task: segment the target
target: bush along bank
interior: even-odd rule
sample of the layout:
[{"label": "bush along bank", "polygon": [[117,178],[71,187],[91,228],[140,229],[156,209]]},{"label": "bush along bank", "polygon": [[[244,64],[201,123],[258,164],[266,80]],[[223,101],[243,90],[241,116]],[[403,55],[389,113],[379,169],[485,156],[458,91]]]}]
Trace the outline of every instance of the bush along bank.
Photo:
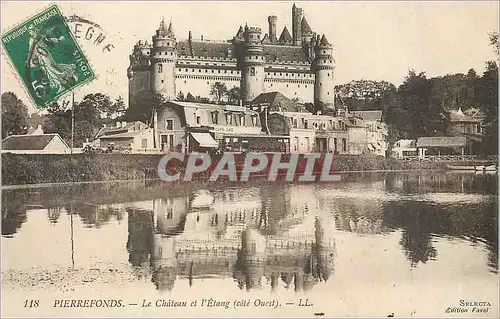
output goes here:
[{"label": "bush along bank", "polygon": [[[2,185],[13,185],[76,182],[126,180],[157,179],[157,167],[162,155],[119,154],[90,154],[56,155],[10,154],[2,154]],[[407,162],[376,156],[335,156],[331,166],[330,172],[400,170],[437,169],[444,169],[446,164],[430,162]],[[173,160],[168,163],[167,171],[170,175],[177,172],[184,173],[187,157],[184,162]],[[205,171],[194,176],[203,179],[208,178],[218,162],[221,156],[213,155],[212,165]],[[245,158],[245,154],[239,154],[235,156],[236,170],[241,171]],[[296,173],[299,174],[305,170],[305,157],[301,155],[298,162]],[[316,161],[314,172],[320,173],[322,167],[322,157]],[[289,154],[283,154],[281,161],[286,163],[289,159]],[[263,170],[258,175],[268,174],[269,165]],[[268,153],[269,163],[272,155]]]}]

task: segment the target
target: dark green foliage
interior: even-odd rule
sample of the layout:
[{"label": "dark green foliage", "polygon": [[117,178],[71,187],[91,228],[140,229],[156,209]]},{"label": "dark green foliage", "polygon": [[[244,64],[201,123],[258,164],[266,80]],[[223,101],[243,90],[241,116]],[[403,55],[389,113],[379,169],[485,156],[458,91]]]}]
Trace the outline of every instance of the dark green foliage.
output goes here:
[{"label": "dark green foliage", "polygon": [[28,115],[26,106],[13,92],[7,92],[2,94],[1,100],[2,104],[2,139],[3,139],[10,135],[22,134],[26,132],[27,127],[28,123]]}]

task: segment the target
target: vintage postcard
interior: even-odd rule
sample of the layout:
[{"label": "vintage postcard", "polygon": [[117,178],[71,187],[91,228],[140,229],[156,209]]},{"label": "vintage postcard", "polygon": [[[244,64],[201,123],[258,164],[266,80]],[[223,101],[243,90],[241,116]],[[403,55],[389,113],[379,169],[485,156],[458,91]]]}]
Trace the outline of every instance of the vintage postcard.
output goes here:
[{"label": "vintage postcard", "polygon": [[366,317],[499,318],[498,229],[498,128],[499,2],[357,1],[59,1],[48,3],[33,1],[1,1],[1,129],[1,318],[153,317],[182,318],[210,317],[323,318]]}]

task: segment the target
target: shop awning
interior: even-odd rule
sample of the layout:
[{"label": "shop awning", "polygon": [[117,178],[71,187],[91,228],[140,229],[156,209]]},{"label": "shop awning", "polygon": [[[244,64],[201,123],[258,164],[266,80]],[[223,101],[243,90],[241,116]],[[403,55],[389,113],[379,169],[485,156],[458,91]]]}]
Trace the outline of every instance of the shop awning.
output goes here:
[{"label": "shop awning", "polygon": [[200,147],[215,148],[219,147],[218,146],[218,142],[208,133],[191,133],[192,137],[198,142]]}]

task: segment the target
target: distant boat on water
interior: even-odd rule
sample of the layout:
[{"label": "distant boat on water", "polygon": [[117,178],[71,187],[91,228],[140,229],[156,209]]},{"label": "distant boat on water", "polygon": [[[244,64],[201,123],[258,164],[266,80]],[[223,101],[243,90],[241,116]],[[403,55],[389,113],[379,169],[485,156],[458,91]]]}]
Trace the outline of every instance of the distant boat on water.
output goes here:
[{"label": "distant boat on water", "polygon": [[468,165],[464,166],[456,165],[447,165],[447,169],[451,170],[468,171],[486,171],[490,172],[497,171],[497,169],[496,165],[486,165],[488,166],[482,165]]}]

